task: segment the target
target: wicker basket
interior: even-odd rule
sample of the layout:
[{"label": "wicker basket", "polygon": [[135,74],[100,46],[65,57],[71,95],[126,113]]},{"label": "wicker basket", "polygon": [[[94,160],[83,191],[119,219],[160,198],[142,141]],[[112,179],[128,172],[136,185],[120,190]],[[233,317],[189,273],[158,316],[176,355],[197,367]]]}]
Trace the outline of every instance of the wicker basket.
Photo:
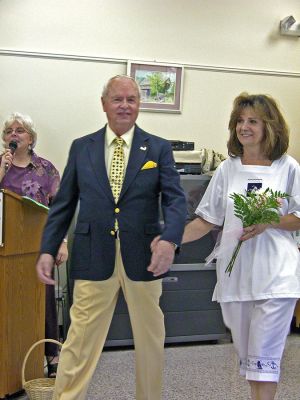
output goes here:
[{"label": "wicker basket", "polygon": [[62,346],[61,342],[51,339],[44,339],[37,342],[31,346],[26,355],[23,362],[22,369],[22,382],[23,388],[26,392],[30,400],[51,400],[53,395],[54,389],[55,378],[40,378],[32,380],[25,382],[25,369],[28,357],[33,349],[38,345],[45,342],[49,342],[54,343],[60,346]]}]

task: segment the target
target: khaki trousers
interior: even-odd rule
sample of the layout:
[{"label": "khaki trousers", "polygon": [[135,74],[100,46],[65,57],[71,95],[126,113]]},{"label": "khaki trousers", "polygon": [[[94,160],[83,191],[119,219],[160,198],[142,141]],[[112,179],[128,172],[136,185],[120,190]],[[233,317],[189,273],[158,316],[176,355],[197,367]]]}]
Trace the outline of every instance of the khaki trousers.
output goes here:
[{"label": "khaki trousers", "polygon": [[[93,281],[75,280],[73,303],[70,311],[71,323],[67,338],[62,348],[54,391],[53,400],[85,400],[88,386],[96,367],[106,339],[118,297],[119,289],[122,288],[128,307],[135,345],[136,371],[136,400],[161,400],[163,368],[164,364],[164,347],[165,331],[163,314],[159,306],[159,301],[162,291],[162,281],[158,280],[148,282],[132,281],[126,275],[121,257],[119,240],[116,240],[116,256],[115,269],[112,277],[104,281]],[[107,400],[102,398],[100,389],[99,400]]]}]

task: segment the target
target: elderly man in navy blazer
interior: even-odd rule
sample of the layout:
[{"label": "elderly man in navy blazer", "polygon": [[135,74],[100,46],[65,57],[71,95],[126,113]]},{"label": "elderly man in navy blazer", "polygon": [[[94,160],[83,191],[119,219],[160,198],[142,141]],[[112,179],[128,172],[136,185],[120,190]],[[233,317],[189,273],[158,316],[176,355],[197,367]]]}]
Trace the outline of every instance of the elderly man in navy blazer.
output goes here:
[{"label": "elderly man in navy blazer", "polygon": [[[60,189],[51,207],[42,238],[41,253],[37,263],[37,272],[41,281],[47,284],[54,284],[51,273],[59,246],[67,231],[79,201],[79,211],[75,229],[71,261],[71,277],[75,280],[70,330],[61,352],[53,399],[68,400],[83,400],[104,345],[121,287],[127,302],[134,339],[136,359],[136,399],[141,400],[161,400],[165,337],[164,318],[159,303],[162,290],[162,278],[168,271],[173,261],[176,248],[180,245],[186,218],[186,202],[174,161],[171,147],[168,141],[143,131],[135,123],[139,113],[140,93],[136,82],[129,76],[115,76],[109,80],[102,93],[102,107],[107,116],[108,124],[99,131],[75,140],[71,147],[67,164],[62,179]],[[110,176],[116,144],[115,139],[121,137],[124,163],[120,193],[114,197],[114,188]],[[165,224],[160,223],[160,203]],[[151,252],[151,242],[160,234],[159,242],[155,241]]]}]

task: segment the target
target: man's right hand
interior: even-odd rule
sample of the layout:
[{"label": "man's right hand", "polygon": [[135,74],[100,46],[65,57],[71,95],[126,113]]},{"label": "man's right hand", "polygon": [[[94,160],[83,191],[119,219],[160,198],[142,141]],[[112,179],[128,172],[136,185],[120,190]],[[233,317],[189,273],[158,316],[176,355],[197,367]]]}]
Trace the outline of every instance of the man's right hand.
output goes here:
[{"label": "man's right hand", "polygon": [[45,253],[41,254],[37,262],[36,268],[38,277],[40,280],[42,282],[49,285],[54,285],[56,281],[51,278],[52,274],[52,270],[54,265],[54,261],[55,261],[52,255]]}]

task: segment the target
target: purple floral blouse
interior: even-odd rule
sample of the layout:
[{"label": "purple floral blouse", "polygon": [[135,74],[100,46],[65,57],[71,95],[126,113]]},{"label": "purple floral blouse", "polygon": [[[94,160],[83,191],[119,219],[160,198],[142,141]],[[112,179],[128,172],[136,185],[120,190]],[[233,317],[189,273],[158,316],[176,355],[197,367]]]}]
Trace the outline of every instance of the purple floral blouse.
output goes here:
[{"label": "purple floral blouse", "polygon": [[38,156],[33,152],[30,163],[25,167],[19,167],[12,165],[0,183],[0,189],[7,189],[22,196],[27,196],[38,202],[42,203],[44,205],[49,206],[58,189],[60,181],[60,177],[58,171],[51,162]]}]

